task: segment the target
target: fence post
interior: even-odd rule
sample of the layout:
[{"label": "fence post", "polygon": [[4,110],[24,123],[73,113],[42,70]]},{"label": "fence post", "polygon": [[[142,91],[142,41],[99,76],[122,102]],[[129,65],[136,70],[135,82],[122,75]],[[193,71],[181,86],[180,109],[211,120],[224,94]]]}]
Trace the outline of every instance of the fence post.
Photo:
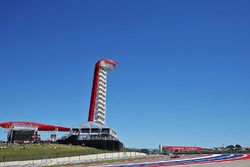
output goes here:
[{"label": "fence post", "polygon": [[34,155],[32,153],[32,166],[34,166]]},{"label": "fence post", "polygon": [[3,162],[5,167],[5,162],[6,156],[4,154],[3,158]]}]

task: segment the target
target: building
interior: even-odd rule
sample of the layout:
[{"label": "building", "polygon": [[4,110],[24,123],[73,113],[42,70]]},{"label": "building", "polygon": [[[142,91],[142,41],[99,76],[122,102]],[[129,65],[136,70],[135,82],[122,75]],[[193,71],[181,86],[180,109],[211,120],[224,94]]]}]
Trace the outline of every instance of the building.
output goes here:
[{"label": "building", "polygon": [[58,143],[63,144],[83,145],[91,147],[93,147],[106,150],[120,150],[123,146],[123,145],[119,140],[115,131],[112,129],[94,122],[87,122],[87,123],[79,125],[72,127],[70,134],[57,141]]},{"label": "building", "polygon": [[179,153],[187,154],[188,153],[201,153],[203,149],[202,147],[197,147],[181,146],[161,146],[160,144],[159,148],[159,152],[163,154]]}]

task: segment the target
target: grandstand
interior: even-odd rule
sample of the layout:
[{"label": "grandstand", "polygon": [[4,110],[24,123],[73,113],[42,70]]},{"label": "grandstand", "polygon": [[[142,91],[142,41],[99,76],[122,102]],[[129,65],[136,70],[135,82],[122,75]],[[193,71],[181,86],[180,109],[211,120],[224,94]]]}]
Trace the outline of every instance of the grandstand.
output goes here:
[{"label": "grandstand", "polygon": [[40,141],[40,138],[39,131],[55,131],[53,132],[63,131],[65,132],[70,131],[70,128],[52,125],[42,124],[34,122],[2,122],[4,123],[0,123],[0,126],[6,129],[7,131],[7,142],[12,143],[22,143],[26,142],[27,143],[36,142]]},{"label": "grandstand", "polygon": [[163,154],[170,154],[175,153],[188,154],[193,153],[191,154],[196,153],[202,153],[202,152],[204,149],[200,147],[196,147],[182,146],[161,146],[160,144],[159,148],[159,152]]}]

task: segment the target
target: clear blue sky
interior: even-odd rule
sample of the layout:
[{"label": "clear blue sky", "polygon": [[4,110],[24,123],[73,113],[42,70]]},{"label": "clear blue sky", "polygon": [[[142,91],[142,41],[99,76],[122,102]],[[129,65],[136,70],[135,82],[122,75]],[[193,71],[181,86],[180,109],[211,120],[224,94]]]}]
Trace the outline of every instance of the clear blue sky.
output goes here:
[{"label": "clear blue sky", "polygon": [[[237,1],[225,0],[184,1],[178,0],[145,1],[126,0],[66,1],[62,0],[54,1],[47,0],[41,1],[0,1],[0,122],[9,121],[30,121],[67,126],[71,126],[87,121],[94,66],[95,62],[101,58],[108,58],[120,62],[119,66],[108,75],[107,116],[107,124],[116,130],[121,140],[129,147],[139,147],[156,148],[159,144],[170,145],[184,145],[210,147],[231,144],[240,144],[244,146],[250,146],[250,120],[250,2],[246,0]],[[4,129],[0,130],[0,138],[5,139]]]}]

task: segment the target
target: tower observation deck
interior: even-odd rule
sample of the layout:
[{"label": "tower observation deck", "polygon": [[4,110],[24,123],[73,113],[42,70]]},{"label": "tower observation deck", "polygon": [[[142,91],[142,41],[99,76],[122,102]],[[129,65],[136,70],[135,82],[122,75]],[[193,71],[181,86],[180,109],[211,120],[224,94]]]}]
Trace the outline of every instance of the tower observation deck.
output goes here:
[{"label": "tower observation deck", "polygon": [[93,81],[91,98],[90,102],[89,113],[88,121],[91,122],[95,122],[101,125],[105,125],[106,107],[106,98],[107,78],[107,72],[112,70],[119,64],[116,62],[111,60],[105,59],[100,59],[95,65],[94,76]]}]

